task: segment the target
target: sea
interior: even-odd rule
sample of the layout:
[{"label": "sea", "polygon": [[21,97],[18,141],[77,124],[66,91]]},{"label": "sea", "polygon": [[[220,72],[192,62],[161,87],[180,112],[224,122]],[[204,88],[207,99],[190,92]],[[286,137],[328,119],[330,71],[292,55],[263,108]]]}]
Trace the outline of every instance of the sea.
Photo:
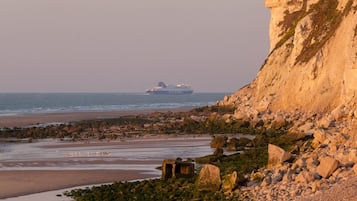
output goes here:
[{"label": "sea", "polygon": [[224,96],[231,93],[197,93],[186,95],[148,95],[144,93],[0,93],[0,116],[14,116],[24,114],[49,113],[76,112],[112,111],[148,110],[155,109],[169,109],[185,107],[199,107],[211,105],[224,98]]}]

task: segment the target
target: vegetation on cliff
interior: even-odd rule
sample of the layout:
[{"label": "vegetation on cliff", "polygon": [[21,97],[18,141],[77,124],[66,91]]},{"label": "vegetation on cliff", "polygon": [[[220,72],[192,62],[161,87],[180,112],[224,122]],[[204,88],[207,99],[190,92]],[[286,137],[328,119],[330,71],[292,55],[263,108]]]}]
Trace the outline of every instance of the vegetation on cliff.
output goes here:
[{"label": "vegetation on cliff", "polygon": [[[296,59],[296,63],[304,63],[309,61],[319,51],[334,34],[345,16],[348,14],[351,9],[353,4],[353,0],[349,0],[343,11],[338,10],[338,0],[320,0],[315,4],[307,11],[306,0],[304,0],[303,5],[301,10],[291,13],[286,10],[284,21],[280,22],[279,26],[282,26],[286,30],[280,40],[276,45],[273,51],[279,48],[295,35],[295,31],[298,24],[303,18],[307,16],[311,16],[311,20],[313,25],[311,30],[309,30],[309,36],[304,40],[303,48],[301,52]],[[291,46],[291,44],[287,44],[287,46]]]}]

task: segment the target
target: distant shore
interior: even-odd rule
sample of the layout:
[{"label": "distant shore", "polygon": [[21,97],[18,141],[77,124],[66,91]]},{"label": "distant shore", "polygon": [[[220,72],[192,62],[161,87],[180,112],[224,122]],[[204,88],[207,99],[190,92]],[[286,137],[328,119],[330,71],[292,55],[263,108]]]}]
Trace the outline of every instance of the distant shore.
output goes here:
[{"label": "distant shore", "polygon": [[148,110],[150,109],[142,110],[131,110],[109,111],[104,111],[82,112],[75,112],[53,113],[40,113],[22,114],[10,116],[0,116],[0,128],[7,127],[23,127],[27,126],[47,124],[56,123],[66,123],[84,120],[105,119],[110,118],[114,118],[122,116],[131,115],[147,114],[155,112],[166,112],[170,111],[175,112],[184,112],[193,109],[193,107],[182,107],[178,108],[156,109]]}]

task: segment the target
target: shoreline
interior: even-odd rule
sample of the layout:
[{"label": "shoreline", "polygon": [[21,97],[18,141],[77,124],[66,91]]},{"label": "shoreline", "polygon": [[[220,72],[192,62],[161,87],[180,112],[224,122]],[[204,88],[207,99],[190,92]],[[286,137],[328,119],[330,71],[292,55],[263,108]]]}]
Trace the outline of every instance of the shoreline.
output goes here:
[{"label": "shoreline", "polygon": [[0,116],[0,128],[7,128],[33,126],[50,124],[55,123],[67,123],[86,120],[105,119],[115,118],[123,116],[132,115],[143,115],[152,113],[157,112],[187,112],[195,107],[181,107],[179,108],[174,108],[152,109],[125,110],[111,111],[86,111],[76,112],[78,111],[70,112],[46,113],[38,113],[24,114],[10,115]]},{"label": "shoreline", "polygon": [[141,179],[147,179],[157,177],[158,175],[146,173],[148,171],[130,170],[5,170],[0,172],[0,199],[12,198],[44,192],[88,185],[92,185],[116,182],[117,181],[125,181]]},{"label": "shoreline", "polygon": [[[55,140],[41,142],[41,141],[28,144],[11,144],[15,150],[20,150],[20,154],[16,151],[9,154],[13,157],[9,160],[5,156],[3,161],[0,164],[0,199],[15,199],[16,197],[32,195],[45,192],[83,186],[110,183],[117,181],[127,181],[157,178],[161,177],[161,171],[154,169],[162,164],[162,159],[180,157],[184,156],[187,149],[193,149],[197,150],[197,146],[202,146],[209,143],[209,138],[206,136],[169,136],[159,135],[146,138],[136,139],[128,139],[124,141],[106,142],[94,141],[89,143],[67,142],[59,142]],[[138,149],[145,150],[143,154],[134,156],[132,152]],[[26,156],[22,156],[22,149],[29,151],[31,153],[30,157]],[[81,154],[70,157],[65,156],[73,152]],[[37,158],[45,151],[47,156],[43,158]],[[105,156],[99,155],[104,151],[112,155]],[[141,159],[149,153],[150,157],[145,160]],[[186,151],[177,152],[177,148],[181,149]],[[158,153],[164,153],[161,158]],[[174,148],[175,152],[168,152]],[[204,152],[211,153],[210,149]],[[97,156],[91,153],[100,153]]]}]

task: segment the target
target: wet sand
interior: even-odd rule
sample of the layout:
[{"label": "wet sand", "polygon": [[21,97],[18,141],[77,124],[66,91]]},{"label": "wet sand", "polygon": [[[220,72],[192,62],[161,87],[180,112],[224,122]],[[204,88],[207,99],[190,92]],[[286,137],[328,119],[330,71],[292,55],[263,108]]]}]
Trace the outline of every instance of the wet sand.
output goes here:
[{"label": "wet sand", "polygon": [[[146,179],[160,176],[162,173],[154,168],[160,166],[163,159],[169,158],[174,159],[178,157],[184,158],[189,157],[193,158],[199,156],[210,154],[212,151],[209,146],[210,136],[202,136],[186,135],[181,137],[155,136],[154,138],[142,139],[128,139],[124,141],[102,142],[76,143],[62,142],[54,140],[48,140],[30,143],[7,144],[8,148],[5,148],[0,156],[0,199],[9,198],[13,198],[18,196],[27,195],[78,186],[98,184],[139,179]],[[104,155],[101,153],[109,153]]]},{"label": "wet sand", "polygon": [[0,171],[0,199],[14,197],[53,190],[62,189],[76,186],[97,184],[114,182],[115,181],[123,181],[156,177],[157,175],[145,173],[137,170],[78,170],[60,171],[62,170],[48,171],[27,170],[25,171]]},{"label": "wet sand", "polygon": [[113,118],[128,115],[132,115],[147,114],[155,112],[165,112],[170,111],[175,112],[188,111],[192,109],[192,107],[184,107],[180,108],[168,109],[146,110],[139,110],[117,111],[111,111],[89,112],[77,112],[55,113],[49,113],[29,114],[25,114],[10,116],[0,116],[0,127],[20,127],[33,125],[53,123],[65,123],[84,120],[100,119]]},{"label": "wet sand", "polygon": [[[187,150],[188,147],[182,147],[182,142],[189,142],[192,148],[197,149],[197,143],[203,140],[206,144],[207,139],[174,139],[161,136],[155,136],[156,140],[150,139],[144,139],[131,141],[106,143],[100,142],[86,144],[60,143],[43,144],[30,143],[37,145],[29,149],[28,144],[15,144],[10,146],[16,146],[15,150],[20,150],[15,155],[11,155],[10,159],[2,160],[0,174],[0,199],[9,198],[25,195],[86,185],[90,185],[139,179],[146,179],[160,176],[160,171],[147,171],[152,168],[153,164],[160,165],[161,159],[154,158],[147,160],[132,160],[127,157],[133,153],[129,151],[139,149],[144,153],[151,149],[158,149],[155,147],[162,147],[166,150],[172,150],[172,143],[177,143],[181,150]],[[120,116],[146,114],[154,112],[181,111],[187,111],[193,108],[179,108],[175,109],[149,110],[125,111],[99,112],[81,112],[59,113],[29,114],[10,116],[0,116],[0,127],[18,127],[42,124],[55,123],[64,123],[83,120],[114,118]],[[99,147],[99,153],[107,153],[109,145],[113,147],[121,153],[124,152],[128,154],[122,159],[121,156],[100,157],[89,155],[92,151],[98,153],[90,147]],[[47,153],[51,150],[60,151],[59,154],[53,153],[62,157],[37,158],[36,154]],[[82,153],[87,153],[86,157],[66,157],[65,153],[72,153],[72,148],[77,152],[79,148]],[[107,165],[129,167],[133,166],[135,168],[123,169],[118,169],[114,168],[104,169],[91,168],[91,165],[98,165],[94,167],[107,167]],[[36,158],[23,158],[21,154],[26,154],[29,153]],[[80,169],[70,169],[72,165],[76,168],[79,164]],[[167,147],[162,145],[168,143]],[[144,170],[139,168],[145,166]],[[83,148],[87,149],[85,151],[81,150]],[[158,155],[153,153],[153,157]],[[160,148],[159,153],[163,152]]]}]

